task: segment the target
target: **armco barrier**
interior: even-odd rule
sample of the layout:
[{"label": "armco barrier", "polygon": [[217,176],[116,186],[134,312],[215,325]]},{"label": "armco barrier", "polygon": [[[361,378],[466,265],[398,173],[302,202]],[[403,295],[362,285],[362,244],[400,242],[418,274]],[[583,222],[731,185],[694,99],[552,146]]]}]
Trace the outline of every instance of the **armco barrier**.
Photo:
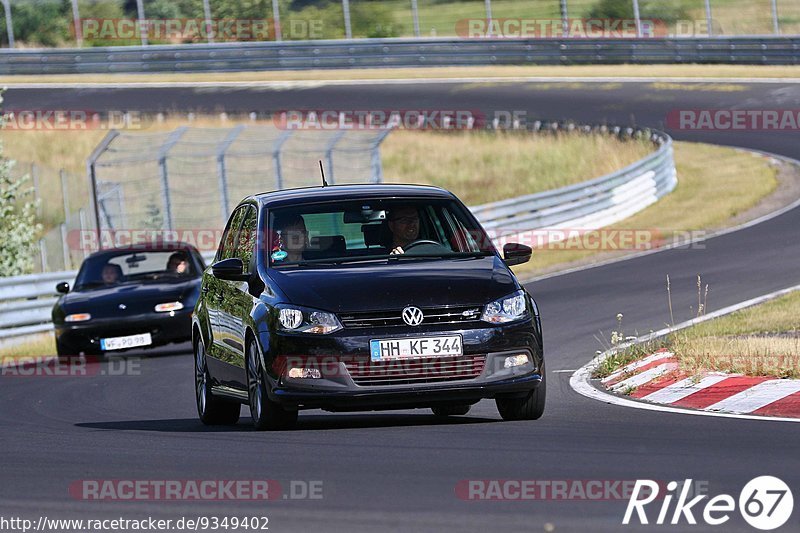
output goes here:
[{"label": "armco barrier", "polygon": [[[675,188],[677,181],[671,138],[664,133],[650,131],[650,135],[659,145],[657,150],[643,159],[614,173],[564,188],[487,204],[470,208],[490,234],[502,234],[507,231],[533,230],[541,228],[569,228],[596,229],[625,218],[647,207]],[[61,281],[73,282],[77,271],[67,271],[44,274],[0,278],[0,339],[51,330],[50,317],[51,309],[56,300],[55,284]]]},{"label": "armco barrier", "polygon": [[792,65],[800,63],[800,37],[723,37],[628,39],[467,39],[443,38],[405,39],[407,38],[306,41],[105,47],[73,49],[0,49],[0,75],[23,74],[134,73],[159,72],[189,72],[358,68],[391,67],[552,64],[648,64],[703,63]]}]

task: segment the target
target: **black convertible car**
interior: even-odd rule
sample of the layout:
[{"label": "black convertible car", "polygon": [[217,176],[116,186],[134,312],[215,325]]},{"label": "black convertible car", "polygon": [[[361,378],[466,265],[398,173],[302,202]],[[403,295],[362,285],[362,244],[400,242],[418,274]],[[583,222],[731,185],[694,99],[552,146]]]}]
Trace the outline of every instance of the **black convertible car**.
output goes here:
[{"label": "black convertible car", "polygon": [[191,340],[191,315],[199,294],[201,276],[205,266],[202,256],[193,246],[182,243],[163,243],[105,250],[92,254],[83,261],[72,290],[67,283],[58,283],[56,290],[63,294],[53,308],[52,317],[55,329],[58,356],[87,355],[101,355],[106,352],[150,347]]},{"label": "black convertible car", "polygon": [[438,416],[467,414],[471,405],[485,398],[495,399],[500,415],[507,420],[539,419],[545,407],[545,374],[539,313],[535,302],[508,267],[530,260],[531,247],[506,243],[501,257],[473,214],[450,192],[434,187],[386,185],[346,185],[278,191],[245,199],[231,215],[214,263],[205,273],[193,320],[197,409],[205,424],[233,424],[239,419],[240,403],[248,404],[257,429],[280,429],[294,424],[299,410],[318,408],[335,411],[429,408]]}]

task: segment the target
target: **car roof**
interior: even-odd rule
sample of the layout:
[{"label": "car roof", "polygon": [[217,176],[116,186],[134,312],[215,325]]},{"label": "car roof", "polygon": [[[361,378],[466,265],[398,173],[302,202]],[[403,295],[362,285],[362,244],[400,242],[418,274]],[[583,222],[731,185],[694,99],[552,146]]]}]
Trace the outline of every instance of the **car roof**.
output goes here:
[{"label": "car roof", "polygon": [[421,198],[452,199],[456,197],[450,192],[438,187],[422,185],[382,184],[348,184],[346,185],[332,185],[325,187],[319,186],[289,189],[263,193],[256,195],[252,197],[265,207],[275,207],[291,205],[313,201],[357,200],[364,198]]},{"label": "car roof", "polygon": [[196,247],[188,243],[176,241],[168,242],[149,242],[121,247],[107,248],[94,252],[87,257],[87,259],[99,257],[106,255],[112,255],[123,254],[127,252],[197,252]]}]

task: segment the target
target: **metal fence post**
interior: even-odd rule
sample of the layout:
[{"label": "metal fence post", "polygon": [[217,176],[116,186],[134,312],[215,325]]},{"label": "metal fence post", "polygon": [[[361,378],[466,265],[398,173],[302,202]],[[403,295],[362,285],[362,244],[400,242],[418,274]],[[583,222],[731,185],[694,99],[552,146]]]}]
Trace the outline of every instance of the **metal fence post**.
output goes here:
[{"label": "metal fence post", "polygon": [[491,0],[485,0],[485,10],[487,22],[487,36],[491,36],[492,16],[492,11]]},{"label": "metal fence post", "polygon": [[[82,243],[86,241],[84,241],[84,233],[86,230],[86,220],[84,208],[80,208],[78,212],[79,217],[79,221],[81,236],[80,242]],[[102,242],[100,239],[100,234],[98,230],[97,234],[98,238],[98,250],[102,250]],[[87,251],[85,246],[81,246],[82,251],[84,260],[88,256]]]},{"label": "metal fence post", "polygon": [[382,163],[380,155],[380,146],[387,136],[391,133],[392,129],[388,128],[381,132],[376,138],[372,146],[371,162],[372,170],[371,182],[376,183],[382,183],[383,179],[382,168]]},{"label": "metal fence post", "polygon": [[775,35],[780,35],[780,28],[778,15],[778,11],[777,0],[772,0],[772,9],[773,27]]},{"label": "metal fence post", "polygon": [[278,0],[272,0],[273,21],[273,25],[275,34],[275,41],[282,41],[282,31],[280,23],[280,14]]},{"label": "metal fence post", "polygon": [[66,223],[62,223],[60,226],[60,232],[62,244],[62,248],[64,263],[64,270],[72,270],[71,262],[71,258],[68,241],[68,236],[67,232]]},{"label": "metal fence post", "polygon": [[[90,198],[94,211],[94,215],[96,226],[96,230],[99,249],[102,249],[100,217],[98,204],[97,187],[96,163],[98,159],[108,148],[111,143],[120,133],[116,130],[111,130],[92,152],[87,160],[87,175],[89,179],[90,193]],[[83,211],[81,209],[81,229],[84,229]]]},{"label": "metal fence post", "polygon": [[640,39],[642,36],[641,22],[639,4],[639,0],[632,0],[633,2],[634,17],[637,35]]},{"label": "metal fence post", "polygon": [[82,29],[82,25],[79,11],[78,0],[71,0],[72,8],[74,29],[77,47],[82,47],[83,43]]},{"label": "metal fence post", "polygon": [[36,203],[36,209],[37,217],[41,219],[42,215],[42,205],[40,192],[39,175],[39,169],[36,163],[31,163],[30,167],[31,173],[34,189],[34,196]]},{"label": "metal fence post", "polygon": [[708,35],[709,37],[713,36],[713,23],[712,12],[710,2],[710,0],[705,0],[706,17],[708,28]]},{"label": "metal fence post", "polygon": [[227,221],[229,214],[229,200],[228,193],[227,172],[225,162],[226,151],[245,128],[245,125],[239,125],[229,132],[218,148],[217,155],[217,166],[219,182],[219,188],[221,200],[221,211],[223,227]]},{"label": "metal fence post", "polygon": [[214,32],[212,28],[211,13],[210,7],[209,0],[203,0],[204,18],[205,18],[204,22],[207,35],[207,43],[214,43]]},{"label": "metal fence post", "polygon": [[331,185],[335,184],[334,169],[332,153],[337,143],[345,134],[347,130],[339,129],[333,136],[325,148],[325,157],[327,164],[326,181]]},{"label": "metal fence post", "polygon": [[344,17],[345,33],[345,39],[352,39],[352,32],[350,15],[349,0],[342,0],[342,4]]},{"label": "metal fence post", "polygon": [[46,243],[44,238],[39,240],[40,255],[41,265],[41,272],[47,272],[47,254]]},{"label": "metal fence post", "polygon": [[563,37],[567,38],[569,34],[569,28],[568,9],[567,0],[560,0],[560,10],[561,12]]},{"label": "metal fence post", "polygon": [[158,161],[162,191],[162,197],[164,205],[164,224],[167,226],[163,229],[173,230],[173,222],[172,209],[169,186],[169,181],[167,163],[167,157],[170,150],[178,141],[188,128],[184,126],[178,128],[171,133],[159,150]]},{"label": "metal fence post", "polygon": [[137,14],[139,23],[139,27],[141,34],[141,42],[143,46],[148,46],[148,36],[149,30],[147,22],[145,19],[145,13],[143,4],[143,0],[136,0],[137,8]]},{"label": "metal fence post", "polygon": [[69,207],[68,190],[66,182],[66,172],[63,168],[59,170],[61,185],[62,198],[64,213],[64,221],[66,222],[69,217]]},{"label": "metal fence post", "polygon": [[272,153],[276,184],[276,190],[281,190],[283,187],[281,152],[283,144],[287,141],[292,134],[292,130],[284,130],[275,142]]},{"label": "metal fence post", "polygon": [[15,43],[13,25],[11,10],[10,0],[0,0],[3,3],[6,22],[7,33],[9,42],[9,48],[15,48]]},{"label": "metal fence post", "polygon": [[417,0],[411,0],[412,16],[413,21],[414,33],[415,37],[419,38],[421,36],[420,31],[419,20],[418,5]]}]

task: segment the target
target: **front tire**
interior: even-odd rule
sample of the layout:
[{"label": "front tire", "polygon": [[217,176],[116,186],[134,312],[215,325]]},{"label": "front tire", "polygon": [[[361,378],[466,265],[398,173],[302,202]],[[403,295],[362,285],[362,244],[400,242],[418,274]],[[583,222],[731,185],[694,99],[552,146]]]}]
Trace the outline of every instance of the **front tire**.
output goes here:
[{"label": "front tire", "polygon": [[211,392],[211,381],[206,362],[206,354],[202,339],[198,339],[194,344],[196,399],[198,415],[203,425],[235,425],[239,420],[241,408],[241,404],[229,401],[213,396]]},{"label": "front tire", "polygon": [[253,340],[249,343],[247,355],[248,392],[250,411],[254,426],[258,431],[291,429],[295,424],[298,417],[298,410],[287,411],[279,404],[270,400],[267,391],[266,380],[259,349],[256,342]]},{"label": "front tire", "polygon": [[541,372],[542,380],[540,385],[526,396],[522,398],[496,398],[496,404],[501,417],[507,421],[534,420],[539,419],[543,414],[545,408],[546,390],[546,373],[544,364],[542,364]]}]

